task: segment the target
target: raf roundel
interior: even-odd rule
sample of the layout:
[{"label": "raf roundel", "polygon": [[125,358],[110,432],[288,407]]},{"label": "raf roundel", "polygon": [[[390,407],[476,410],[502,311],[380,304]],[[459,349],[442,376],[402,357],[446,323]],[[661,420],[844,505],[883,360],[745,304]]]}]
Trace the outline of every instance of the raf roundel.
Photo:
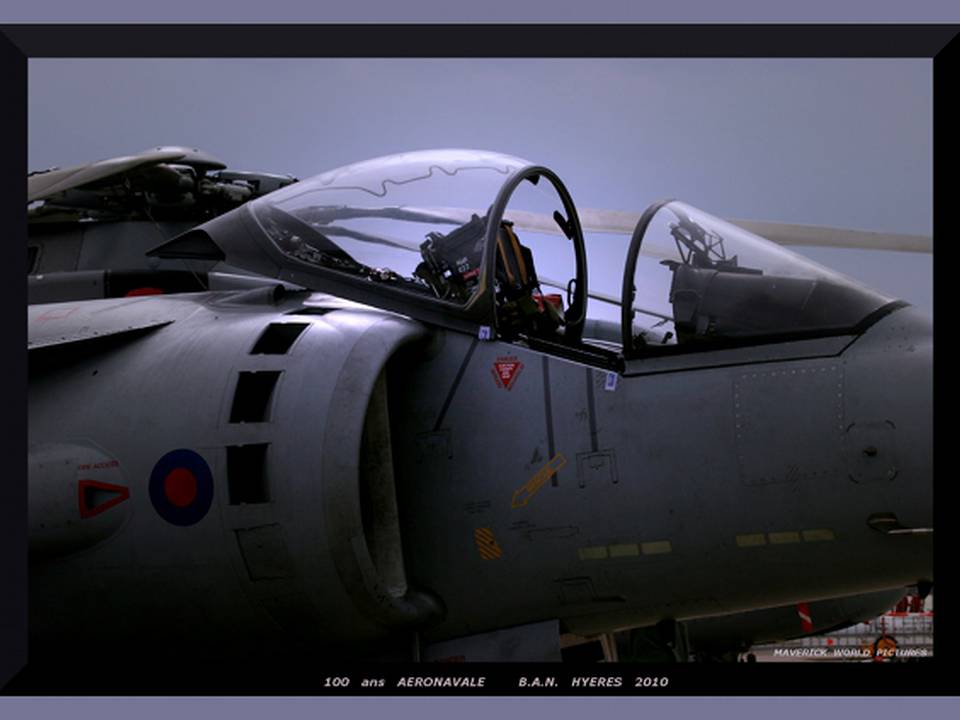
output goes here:
[{"label": "raf roundel", "polygon": [[213,480],[211,471],[205,460],[197,453],[188,449],[177,449],[166,454],[156,463],[151,474],[149,486],[150,499],[157,513],[169,523],[180,526],[189,526],[197,523],[205,517],[211,506],[213,498]]}]

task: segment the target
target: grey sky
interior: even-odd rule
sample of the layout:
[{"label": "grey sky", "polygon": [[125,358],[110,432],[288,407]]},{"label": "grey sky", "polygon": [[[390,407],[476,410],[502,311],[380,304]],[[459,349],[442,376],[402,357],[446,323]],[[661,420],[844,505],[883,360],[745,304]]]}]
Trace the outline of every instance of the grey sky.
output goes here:
[{"label": "grey sky", "polygon": [[[514,60],[33,60],[29,64],[29,160],[31,168],[68,165],[140,150],[160,144],[187,144],[205,149],[235,168],[291,173],[303,178],[336,166],[379,155],[428,147],[473,147],[503,151],[549,165],[562,175],[579,206],[639,210],[660,197],[677,197],[717,215],[930,235],[932,224],[932,63],[928,60]],[[905,253],[805,250],[804,254],[873,286],[932,310],[932,257]]]}]

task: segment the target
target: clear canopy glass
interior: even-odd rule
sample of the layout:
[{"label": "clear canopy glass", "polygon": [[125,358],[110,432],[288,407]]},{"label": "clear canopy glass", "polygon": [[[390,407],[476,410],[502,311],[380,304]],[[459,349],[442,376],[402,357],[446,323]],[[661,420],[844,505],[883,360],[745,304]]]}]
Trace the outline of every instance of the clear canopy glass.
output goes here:
[{"label": "clear canopy glass", "polygon": [[510,155],[472,150],[433,150],[388,156],[339,168],[279,190],[252,203],[253,214],[278,250],[300,262],[348,273],[459,304],[466,304],[482,286],[486,217],[501,187],[516,171],[533,164]]},{"label": "clear canopy glass", "polygon": [[[584,254],[566,218],[570,210],[551,183],[537,182],[546,170],[515,156],[472,150],[432,150],[383,157],[339,168],[261,197],[248,205],[268,238],[296,267],[336,272],[448,304],[449,312],[497,313],[496,328],[509,329],[501,320],[504,308],[520,307],[518,334],[562,335],[558,327],[582,317],[582,303],[572,312]],[[893,300],[737,226],[677,201],[652,205],[635,232],[627,257],[637,260],[624,269],[623,243],[589,247],[595,281],[623,276],[624,298],[607,284],[592,282],[593,307],[583,338],[632,355],[655,346],[699,347],[719,341],[747,341],[846,332]],[[488,227],[491,209],[508,185],[512,190],[496,233]],[[613,320],[618,303],[627,307],[622,327]],[[489,297],[492,310],[472,300]],[[489,238],[497,238],[494,252],[484,246]]]},{"label": "clear canopy glass", "polygon": [[738,340],[806,334],[828,334],[852,329],[866,317],[893,300],[739,227],[675,200],[663,205],[654,213],[640,239],[640,253],[633,273],[632,298],[624,298],[633,308],[630,332],[634,348],[655,345],[691,345],[720,340]]}]

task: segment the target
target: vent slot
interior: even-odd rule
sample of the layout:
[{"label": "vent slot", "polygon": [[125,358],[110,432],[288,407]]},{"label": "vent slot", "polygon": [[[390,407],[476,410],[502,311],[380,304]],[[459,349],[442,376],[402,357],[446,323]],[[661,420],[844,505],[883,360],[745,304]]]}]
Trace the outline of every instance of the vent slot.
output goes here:
[{"label": "vent slot", "polygon": [[229,492],[229,503],[232,505],[265,503],[270,501],[269,489],[266,474],[266,456],[268,444],[250,444],[252,445],[227,446],[227,468]]},{"label": "vent slot", "polygon": [[304,323],[272,323],[264,330],[251,351],[251,355],[264,354],[286,354],[296,340],[309,325]]},{"label": "vent slot", "polygon": [[264,422],[269,419],[270,402],[274,389],[281,374],[281,371],[262,371],[260,372],[240,372],[237,384],[230,416],[230,423]]}]

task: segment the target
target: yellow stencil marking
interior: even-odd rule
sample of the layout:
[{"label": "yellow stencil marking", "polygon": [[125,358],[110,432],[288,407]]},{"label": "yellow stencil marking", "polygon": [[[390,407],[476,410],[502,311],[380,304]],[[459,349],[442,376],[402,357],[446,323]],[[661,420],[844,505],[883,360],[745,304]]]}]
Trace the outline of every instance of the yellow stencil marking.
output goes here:
[{"label": "yellow stencil marking", "polygon": [[808,542],[827,541],[831,541],[835,539],[833,531],[828,529],[815,529],[811,530],[802,530],[802,536],[804,541]]},{"label": "yellow stencil marking", "polygon": [[736,542],[739,547],[752,547],[766,545],[766,539],[764,533],[756,533],[754,534],[744,534],[736,536]]},{"label": "yellow stencil marking", "polygon": [[512,507],[515,508],[526,506],[530,499],[534,495],[561,469],[565,466],[566,462],[565,458],[560,452],[545,465],[524,485],[514,492],[512,500]]},{"label": "yellow stencil marking", "polygon": [[608,556],[607,546],[596,546],[594,547],[580,548],[578,551],[579,560],[599,560],[606,559]]},{"label": "yellow stencil marking", "polygon": [[641,543],[641,549],[643,553],[647,555],[663,554],[672,552],[672,548],[671,541],[663,541]]},{"label": "yellow stencil marking", "polygon": [[785,532],[777,532],[769,533],[769,539],[771,544],[781,544],[796,543],[800,542],[800,533],[795,531],[789,531]]},{"label": "yellow stencil marking", "polygon": [[496,541],[490,528],[477,528],[474,533],[475,541],[478,551],[482,559],[489,560],[500,558],[502,555],[502,550]]},{"label": "yellow stencil marking", "polygon": [[608,546],[609,558],[637,556],[640,555],[639,546],[635,543],[631,544],[618,544]]}]

